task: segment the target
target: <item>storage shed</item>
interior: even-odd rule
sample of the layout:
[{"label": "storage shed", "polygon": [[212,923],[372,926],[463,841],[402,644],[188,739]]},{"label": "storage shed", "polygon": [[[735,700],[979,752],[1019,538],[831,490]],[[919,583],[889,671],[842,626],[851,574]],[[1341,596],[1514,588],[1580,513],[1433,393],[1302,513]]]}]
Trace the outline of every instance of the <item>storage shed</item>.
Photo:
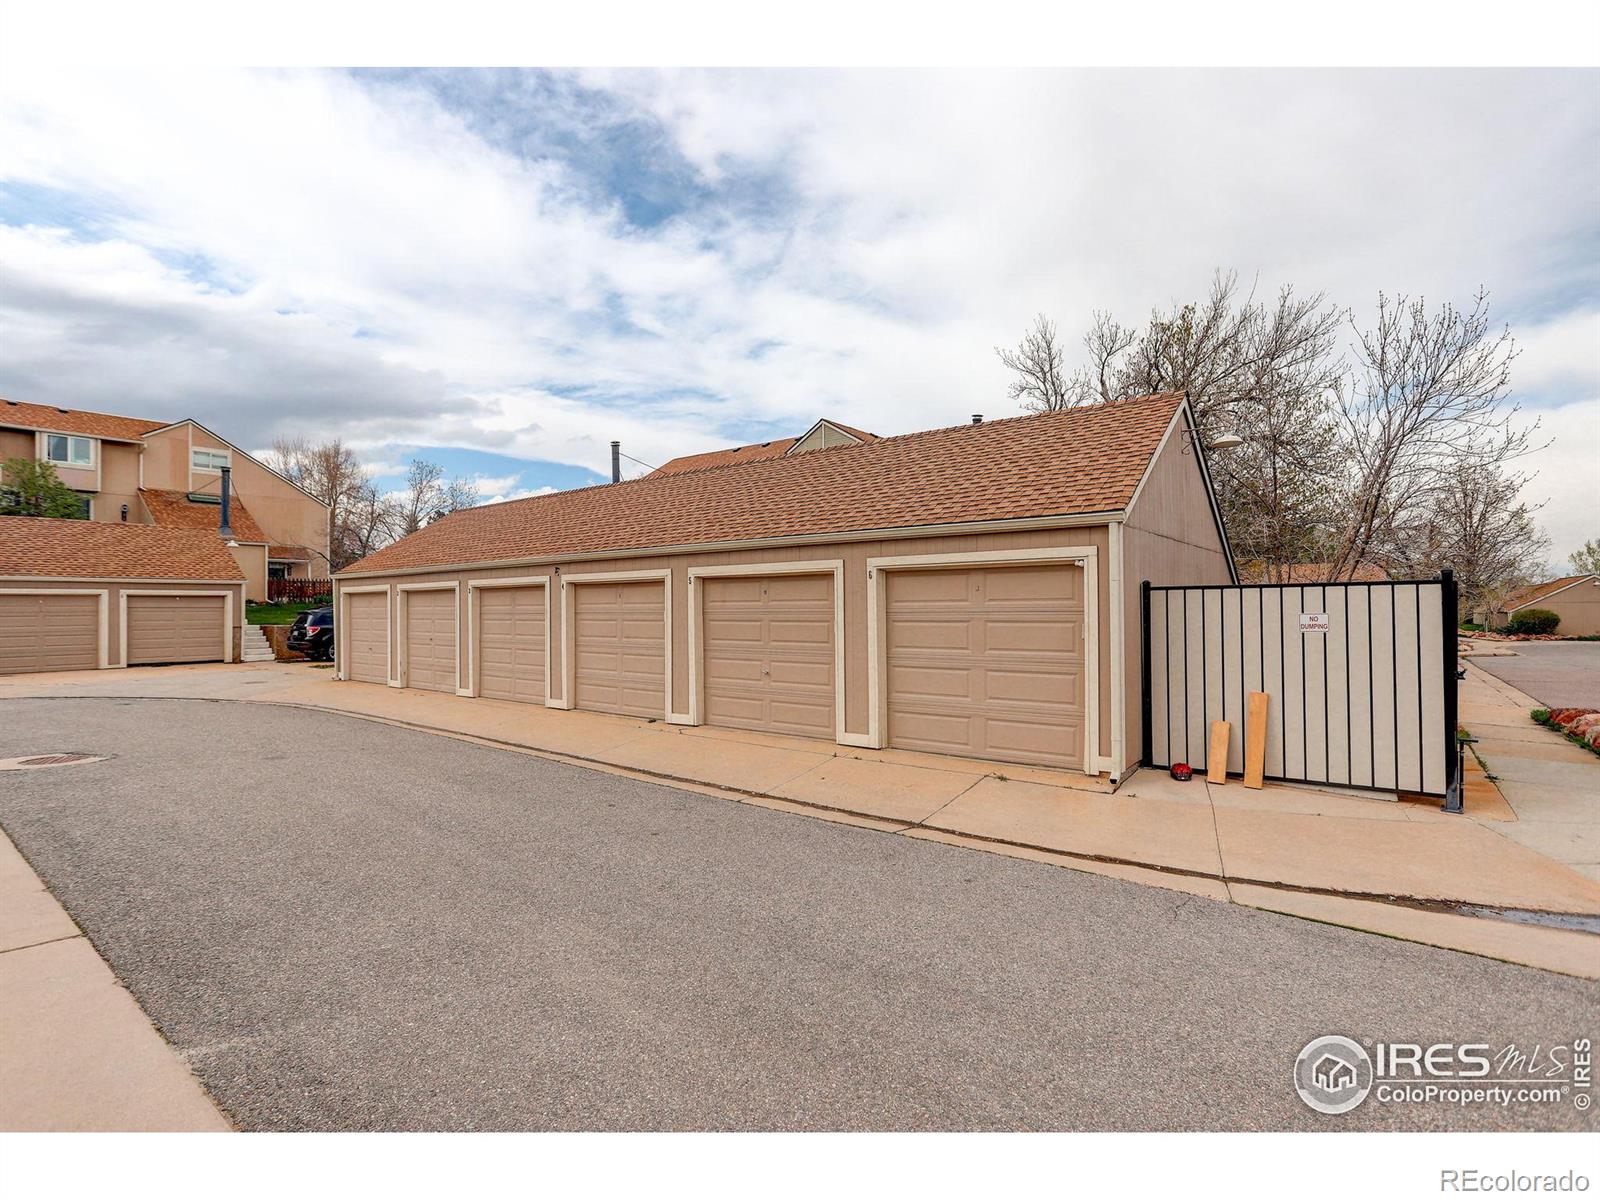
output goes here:
[{"label": "storage shed", "polygon": [[853,443],[512,501],[454,513],[351,566],[336,577],[338,678],[544,705],[815,737],[851,747],[898,747],[1119,776],[1140,758],[1138,582],[1232,583],[1236,574],[1185,396],[1164,395]]}]

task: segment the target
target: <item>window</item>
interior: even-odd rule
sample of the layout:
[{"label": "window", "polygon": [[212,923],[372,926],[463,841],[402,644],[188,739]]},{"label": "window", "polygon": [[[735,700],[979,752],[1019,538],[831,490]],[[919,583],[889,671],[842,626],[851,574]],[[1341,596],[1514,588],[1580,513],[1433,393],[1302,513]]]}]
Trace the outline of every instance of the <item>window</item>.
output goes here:
[{"label": "window", "polygon": [[194,448],[192,452],[192,468],[201,471],[218,471],[222,468],[230,465],[230,452],[198,448]]},{"label": "window", "polygon": [[89,520],[93,520],[93,497],[88,494],[79,493],[78,498],[81,504],[81,512],[78,519]]},{"label": "window", "polygon": [[47,438],[46,458],[50,463],[82,468],[93,467],[93,439],[65,435],[49,434]]}]

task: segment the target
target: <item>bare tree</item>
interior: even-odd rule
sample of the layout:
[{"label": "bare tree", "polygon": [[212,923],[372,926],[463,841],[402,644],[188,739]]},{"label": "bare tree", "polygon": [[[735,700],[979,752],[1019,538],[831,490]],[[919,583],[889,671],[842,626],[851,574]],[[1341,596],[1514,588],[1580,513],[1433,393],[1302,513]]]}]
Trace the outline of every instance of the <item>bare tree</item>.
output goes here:
[{"label": "bare tree", "polygon": [[439,464],[416,458],[411,464],[407,474],[405,490],[395,498],[396,512],[396,537],[407,536],[439,518],[457,510],[474,507],[480,498],[475,482],[457,477],[446,483],[444,468]]},{"label": "bare tree", "polygon": [[361,513],[371,489],[365,470],[354,452],[339,439],[314,444],[303,437],[277,440],[267,460],[269,466],[330,507],[331,540],[329,551],[332,570],[340,569],[362,555],[363,539],[352,536],[352,528],[363,520]]},{"label": "bare tree", "polygon": [[1430,517],[1441,478],[1502,466],[1528,451],[1531,431],[1513,425],[1519,407],[1508,401],[1515,346],[1509,330],[1491,328],[1486,292],[1479,290],[1469,311],[1446,304],[1431,312],[1424,300],[1380,296],[1375,327],[1357,329],[1351,385],[1341,410],[1343,451],[1349,462],[1344,518],[1330,548],[1333,579],[1344,578],[1368,557],[1395,557],[1416,539]]},{"label": "bare tree", "polygon": [[996,347],[995,352],[1005,366],[1017,376],[1009,383],[1008,394],[1011,399],[1021,401],[1026,409],[1037,412],[1052,411],[1073,406],[1076,401],[1069,390],[1062,349],[1059,343],[1055,324],[1040,313],[1032,326],[1014,349]]},{"label": "bare tree", "polygon": [[1509,594],[1542,577],[1549,540],[1535,527],[1536,508],[1522,499],[1527,476],[1509,470],[1494,460],[1457,459],[1446,466],[1426,500],[1424,515],[1403,543],[1387,556],[1395,573],[1419,578],[1449,566],[1455,573],[1461,589],[1462,612],[1493,611]]}]

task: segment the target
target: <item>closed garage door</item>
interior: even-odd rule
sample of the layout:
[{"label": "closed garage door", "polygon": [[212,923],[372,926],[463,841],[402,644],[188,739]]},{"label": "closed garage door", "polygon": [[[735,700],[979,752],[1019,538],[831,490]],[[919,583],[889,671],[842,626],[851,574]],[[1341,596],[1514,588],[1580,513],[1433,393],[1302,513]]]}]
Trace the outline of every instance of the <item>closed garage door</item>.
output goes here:
[{"label": "closed garage door", "polygon": [[545,647],[546,629],[544,588],[539,586],[477,589],[479,641],[477,663],[480,696],[530,703],[542,703],[545,698]]},{"label": "closed garage door", "polygon": [[350,679],[374,683],[387,683],[389,676],[389,601],[387,593],[357,593],[345,597],[347,628],[336,631],[336,636],[345,642],[346,668]]},{"label": "closed garage door", "polygon": [[405,592],[405,685],[412,688],[454,693],[456,689],[456,594],[454,589]]},{"label": "closed garage door", "polygon": [[1054,565],[938,571],[892,571],[887,574],[887,691],[889,744],[904,748],[1043,765],[1082,768],[1084,760],[1085,715],[1083,570],[1075,566]]},{"label": "closed garage door", "polygon": [[781,575],[755,578],[706,578],[701,580],[704,641],[702,673],[706,724],[829,738],[835,737],[833,582],[832,575]]},{"label": "closed garage door", "polygon": [[100,600],[97,596],[0,594],[0,674],[98,668],[99,661]]},{"label": "closed garage door", "polygon": [[216,661],[223,660],[223,629],[225,602],[222,596],[167,595],[126,595],[127,632],[126,659],[129,665]]},{"label": "closed garage door", "polygon": [[582,709],[659,718],[665,715],[665,584],[649,581],[614,584],[595,583],[576,586],[574,596],[575,706]]}]

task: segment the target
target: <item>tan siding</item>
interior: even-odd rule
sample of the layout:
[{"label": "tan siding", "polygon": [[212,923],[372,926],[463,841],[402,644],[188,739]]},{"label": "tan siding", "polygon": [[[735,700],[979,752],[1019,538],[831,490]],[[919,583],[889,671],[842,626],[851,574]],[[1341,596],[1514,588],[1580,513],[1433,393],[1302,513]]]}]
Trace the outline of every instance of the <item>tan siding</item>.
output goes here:
[{"label": "tan siding", "polygon": [[122,522],[121,508],[128,505],[128,522],[133,523],[141,521],[141,507],[138,497],[140,448],[136,445],[102,442],[99,447],[103,456],[100,489],[95,501],[94,519],[109,522]]},{"label": "tan siding", "polygon": [[477,591],[477,656],[475,668],[478,694],[487,697],[530,703],[543,703],[546,695],[544,665],[546,644],[545,587],[533,585],[524,587],[488,588]]},{"label": "tan siding", "polygon": [[[1109,535],[1104,524],[1054,529],[799,544],[755,550],[709,551],[672,556],[628,556],[581,562],[519,564],[484,569],[350,578],[351,587],[383,583],[459,582],[461,595],[461,621],[466,622],[467,581],[549,574],[552,579],[550,687],[553,701],[565,701],[561,585],[562,576],[575,579],[585,573],[670,569],[672,589],[672,713],[686,719],[689,712],[688,568],[842,560],[844,582],[845,732],[863,738],[869,726],[866,561],[873,557],[928,554],[984,553],[1072,546],[1092,547],[1098,554],[1098,585],[1100,684],[1099,754],[1110,758],[1110,690],[1112,642],[1109,632]],[[1133,659],[1133,706],[1137,709],[1137,576],[1131,576],[1126,590],[1133,596],[1134,618],[1126,630]],[[463,679],[472,668],[463,662]],[[464,640],[463,655],[471,653]],[[1136,735],[1131,746],[1137,755]]]},{"label": "tan siding", "polygon": [[663,585],[653,581],[630,581],[613,583],[597,582],[577,586],[574,601],[574,707],[587,710],[664,718],[665,624]]},{"label": "tan siding", "polygon": [[1086,721],[1084,569],[1074,565],[1052,564],[939,570],[898,570],[888,573],[886,611],[886,690],[889,745],[904,748],[1063,767],[1082,767]]},{"label": "tan siding", "polygon": [[1544,600],[1535,601],[1526,607],[1544,609],[1556,613],[1561,619],[1556,633],[1567,636],[1600,636],[1600,586],[1593,582],[1581,582]]},{"label": "tan siding", "polygon": [[457,631],[459,627],[455,593],[448,590],[406,592],[401,597],[405,643],[402,664],[402,681],[405,687],[453,693],[457,690]]},{"label": "tan siding", "polygon": [[346,639],[345,656],[346,669],[351,679],[379,684],[388,682],[390,629],[389,598],[388,593],[356,593],[344,600],[348,628],[336,629],[336,637]]},{"label": "tan siding", "polygon": [[128,665],[216,661],[222,658],[221,625],[224,613],[224,599],[220,597],[185,595],[134,595],[126,597]]},{"label": "tan siding", "polygon": [[833,739],[835,734],[833,584],[832,574],[707,578],[703,582],[704,720],[709,724]]},{"label": "tan siding", "polygon": [[[36,590],[66,590],[103,589],[107,591],[107,661],[110,666],[120,666],[122,655],[120,620],[121,597],[124,591],[167,593],[179,593],[187,591],[230,591],[233,596],[232,614],[234,638],[232,658],[237,662],[240,651],[244,605],[243,585],[222,582],[204,582],[191,584],[95,579],[23,580],[0,580],[0,591],[21,589]],[[220,654],[221,631],[219,616],[217,631],[218,650]]]},{"label": "tan siding", "polygon": [[1153,461],[1148,476],[1123,527],[1123,630],[1128,651],[1123,663],[1123,690],[1125,730],[1124,767],[1139,761],[1142,737],[1140,626],[1140,582],[1146,580],[1155,585],[1232,583],[1227,557],[1212,511],[1211,500],[1194,452],[1187,452],[1179,427]]},{"label": "tan siding", "polygon": [[100,622],[100,600],[97,596],[8,594],[0,589],[0,675],[28,672],[97,669]]}]

